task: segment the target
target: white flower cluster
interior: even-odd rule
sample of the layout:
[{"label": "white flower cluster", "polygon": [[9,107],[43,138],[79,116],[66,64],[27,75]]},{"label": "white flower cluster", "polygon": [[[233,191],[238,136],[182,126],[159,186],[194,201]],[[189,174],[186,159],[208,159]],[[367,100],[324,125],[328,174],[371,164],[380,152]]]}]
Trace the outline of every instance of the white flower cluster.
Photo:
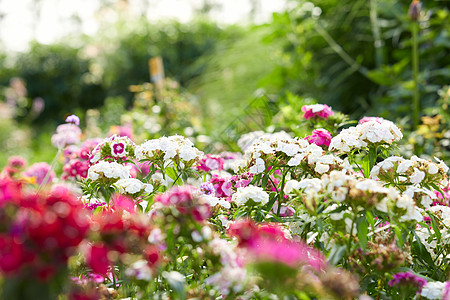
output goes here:
[{"label": "white flower cluster", "polygon": [[231,208],[231,206],[230,202],[226,201],[225,199],[216,197],[212,195],[203,195],[199,196],[211,207],[215,207],[217,205],[227,209]]},{"label": "white flower cluster", "polygon": [[310,168],[319,174],[325,173],[333,169],[341,169],[345,168],[350,169],[350,166],[346,160],[343,160],[331,154],[327,154],[321,147],[314,144],[309,144],[305,139],[291,138],[283,138],[275,135],[260,138],[247,149],[244,155],[244,159],[237,164],[235,168],[237,172],[241,169],[248,169],[250,173],[257,174],[264,172],[272,162],[271,160],[281,160],[285,161],[287,165],[292,167],[300,165],[305,160]]},{"label": "white flower cluster", "polygon": [[95,147],[92,151],[93,156],[90,161],[91,165],[106,157],[112,157],[116,158],[120,157],[121,158],[130,155],[129,151],[133,152],[132,150],[135,145],[133,141],[129,138],[125,136],[119,136],[115,134],[105,139]]},{"label": "white flower cluster", "polygon": [[[441,236],[440,245],[450,245],[450,226],[450,207],[439,205],[429,207],[428,211],[432,212],[436,216],[442,221],[437,223]],[[443,254],[439,251],[437,242],[437,238],[430,239],[430,234],[437,234],[434,232],[434,228],[421,227],[416,230],[416,232],[422,243],[430,254],[433,259],[437,259],[437,263],[440,263],[445,258]],[[447,257],[448,259],[448,252]]]},{"label": "white flower cluster", "polygon": [[329,199],[333,200],[337,203],[346,202],[369,207],[374,206],[379,210],[386,213],[398,208],[402,220],[414,220],[419,221],[423,220],[420,210],[416,206],[414,200],[406,195],[400,195],[398,191],[393,187],[388,188],[383,186],[378,182],[370,179],[359,179],[353,176],[346,174],[345,171],[331,171],[330,174],[323,174],[320,180],[316,178],[310,179],[304,179],[300,181],[291,180],[286,183],[284,190],[286,194],[292,194],[296,191],[303,191],[306,202],[315,202],[319,199]]},{"label": "white flower cluster", "polygon": [[237,144],[241,149],[244,152],[253,144],[259,140],[260,138],[279,139],[290,139],[291,137],[289,134],[284,131],[273,133],[267,133],[263,131],[256,131],[245,134],[242,135],[237,142]]},{"label": "white flower cluster", "polygon": [[412,156],[411,159],[406,159],[396,156],[392,156],[374,166],[370,173],[370,177],[375,180],[379,179],[384,180],[383,173],[392,173],[398,175],[399,184],[419,184],[423,182],[427,175],[427,174],[432,175],[433,178],[437,176],[439,177],[436,183],[434,184],[439,185],[441,180],[445,180],[442,184],[446,185],[447,177],[446,173],[448,172],[449,168],[445,163],[435,158],[439,162],[438,164],[427,160],[422,159],[416,156]]},{"label": "white flower cluster", "polygon": [[125,179],[120,179],[116,182],[113,184],[120,190],[118,191],[122,194],[129,194],[131,195],[136,194],[142,191],[145,191],[145,193],[152,193],[153,191],[153,186],[150,184],[141,182],[140,180],[133,178],[127,178]]},{"label": "white flower cluster", "polygon": [[423,297],[430,300],[439,300],[443,299],[444,294],[447,282],[441,282],[437,281],[435,282],[429,282],[422,288],[421,295]]},{"label": "white flower cluster", "polygon": [[140,145],[136,146],[135,151],[135,155],[138,160],[150,159],[159,155],[163,154],[163,160],[167,161],[178,158],[186,162],[192,161],[198,158],[204,154],[196,148],[192,142],[188,139],[182,136],[174,135],[176,136],[163,137],[156,139],[149,140]]},{"label": "white flower cluster", "polygon": [[392,122],[384,119],[382,122],[372,121],[366,122],[350,128],[342,130],[338,135],[332,138],[329,146],[329,150],[337,150],[343,152],[349,152],[354,149],[358,149],[366,147],[370,144],[390,144],[401,139],[403,135],[399,128]]},{"label": "white flower cluster", "polygon": [[128,168],[116,162],[101,161],[89,167],[87,178],[95,181],[101,179],[126,179],[130,177],[130,172]]},{"label": "white flower cluster", "polygon": [[263,205],[267,204],[269,200],[269,196],[267,192],[266,192],[260,187],[250,185],[246,187],[241,187],[237,189],[236,193],[233,194],[232,198],[232,202],[236,203],[237,206],[240,206],[248,204],[253,205],[251,204],[259,203]]},{"label": "white flower cluster", "polygon": [[293,156],[287,163],[288,166],[298,166],[304,160],[309,166],[315,172],[319,174],[323,174],[333,169],[346,169],[350,171],[351,167],[347,159],[343,160],[340,158],[331,154],[327,154],[321,147],[314,144],[310,144],[305,148],[301,149],[300,152]]}]

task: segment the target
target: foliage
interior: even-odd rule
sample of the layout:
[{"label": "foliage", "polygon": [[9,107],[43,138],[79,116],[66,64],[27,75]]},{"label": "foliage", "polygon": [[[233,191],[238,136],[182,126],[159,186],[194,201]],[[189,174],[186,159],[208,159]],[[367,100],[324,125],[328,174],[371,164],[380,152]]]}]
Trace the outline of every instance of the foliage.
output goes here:
[{"label": "foliage", "polygon": [[[266,85],[277,91],[287,91],[307,97],[316,98],[340,110],[359,116],[366,114],[379,115],[383,117],[404,117],[409,115],[414,87],[412,79],[411,29],[414,24],[408,17],[408,7],[411,1],[342,1],[321,0],[313,2],[293,1],[295,7],[283,13],[275,13],[271,25],[272,33],[265,38],[267,42],[282,45],[283,51],[279,56],[279,65],[267,79]],[[436,91],[448,81],[448,64],[449,26],[448,9],[443,2],[424,2],[419,21],[420,25],[419,40],[419,88],[421,107],[432,107],[437,101]]]}]

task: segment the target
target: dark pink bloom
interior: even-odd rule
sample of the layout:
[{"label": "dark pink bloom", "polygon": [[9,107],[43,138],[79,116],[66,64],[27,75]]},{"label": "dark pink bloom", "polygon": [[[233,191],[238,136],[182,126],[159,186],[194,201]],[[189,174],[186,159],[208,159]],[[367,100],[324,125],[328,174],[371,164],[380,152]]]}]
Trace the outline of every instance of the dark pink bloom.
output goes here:
[{"label": "dark pink bloom", "polygon": [[125,151],[126,147],[125,143],[120,142],[116,142],[111,145],[112,147],[112,152],[113,156],[117,156],[121,157],[125,155]]},{"label": "dark pink bloom", "polygon": [[309,120],[307,119],[316,118],[321,118],[326,119],[330,116],[335,114],[334,113],[331,108],[328,105],[324,104],[316,104],[312,105],[304,105],[301,110],[304,112],[303,118]]},{"label": "dark pink bloom", "polygon": [[8,160],[7,166],[14,168],[22,168],[26,166],[27,162],[28,161],[24,158],[20,156],[10,156]]},{"label": "dark pink bloom", "polygon": [[409,289],[413,289],[417,291],[418,295],[421,291],[424,285],[428,282],[424,279],[415,275],[410,271],[407,272],[401,272],[394,275],[393,274],[393,279],[388,282],[389,286],[394,287],[398,287],[405,286],[409,288]]},{"label": "dark pink bloom", "polygon": [[95,273],[106,276],[109,268],[110,267],[110,263],[107,256],[108,255],[108,251],[107,247],[103,244],[95,244],[90,247],[90,248],[88,252],[87,259],[87,264]]},{"label": "dark pink bloom", "polygon": [[330,144],[332,138],[331,133],[324,129],[314,129],[312,135],[310,136],[305,137],[305,141],[306,140],[311,144],[315,144],[319,146],[323,145],[328,147]]}]

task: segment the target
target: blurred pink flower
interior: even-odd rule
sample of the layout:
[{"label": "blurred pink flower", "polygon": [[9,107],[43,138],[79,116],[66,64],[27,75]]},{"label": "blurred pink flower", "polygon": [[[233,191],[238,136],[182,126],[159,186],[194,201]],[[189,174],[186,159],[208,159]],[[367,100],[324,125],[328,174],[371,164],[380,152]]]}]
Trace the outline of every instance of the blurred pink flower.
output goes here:
[{"label": "blurred pink flower", "polygon": [[[44,162],[41,162],[31,165],[23,174],[24,177],[33,178],[35,179],[37,184],[39,185],[44,184],[42,183],[47,184],[53,181],[53,180],[56,176],[55,172],[52,169],[51,171],[51,167],[48,163]],[[49,173],[45,183],[44,182],[44,180],[47,175],[47,173]]]}]

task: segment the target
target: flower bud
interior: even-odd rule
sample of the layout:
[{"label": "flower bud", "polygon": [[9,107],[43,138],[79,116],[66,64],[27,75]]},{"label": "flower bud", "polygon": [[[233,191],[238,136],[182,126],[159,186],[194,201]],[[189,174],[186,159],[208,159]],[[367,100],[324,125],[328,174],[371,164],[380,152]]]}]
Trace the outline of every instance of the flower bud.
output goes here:
[{"label": "flower bud", "polygon": [[414,22],[418,21],[420,15],[421,5],[420,1],[418,0],[413,0],[410,5],[408,13],[410,20]]}]

